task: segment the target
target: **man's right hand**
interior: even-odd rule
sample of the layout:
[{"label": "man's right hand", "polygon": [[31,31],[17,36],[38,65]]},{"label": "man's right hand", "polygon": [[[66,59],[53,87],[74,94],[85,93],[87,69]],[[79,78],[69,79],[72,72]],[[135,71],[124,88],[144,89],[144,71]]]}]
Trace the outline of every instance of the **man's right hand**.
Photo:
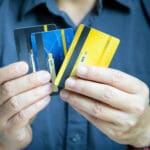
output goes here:
[{"label": "man's right hand", "polygon": [[49,95],[52,91],[52,86],[50,82],[50,75],[48,72],[44,71],[40,71],[32,74],[26,75],[28,71],[28,65],[24,62],[17,62],[19,63],[12,64],[3,68],[0,68],[0,150],[17,150],[21,149],[25,147],[31,142],[32,138],[32,131],[29,123],[32,118],[48,104],[50,100],[50,96]]}]

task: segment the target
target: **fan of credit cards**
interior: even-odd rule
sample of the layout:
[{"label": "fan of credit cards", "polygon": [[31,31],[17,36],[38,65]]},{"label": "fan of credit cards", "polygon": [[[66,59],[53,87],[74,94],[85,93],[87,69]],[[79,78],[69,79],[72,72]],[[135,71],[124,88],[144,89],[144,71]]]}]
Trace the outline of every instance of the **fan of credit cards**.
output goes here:
[{"label": "fan of credit cards", "polygon": [[70,76],[74,76],[78,65],[81,64],[87,65],[94,66],[108,67],[109,66],[114,55],[119,45],[120,41],[119,39],[110,35],[95,29],[82,24],[78,27],[75,34],[72,28],[58,29],[55,24],[36,26],[24,28],[15,29],[14,33],[15,37],[16,47],[18,56],[18,60],[25,61],[29,64],[29,72],[35,72],[41,70],[46,70],[50,72],[52,77],[51,81],[53,84],[53,94],[57,94],[61,88],[64,88],[64,84],[66,79]]}]

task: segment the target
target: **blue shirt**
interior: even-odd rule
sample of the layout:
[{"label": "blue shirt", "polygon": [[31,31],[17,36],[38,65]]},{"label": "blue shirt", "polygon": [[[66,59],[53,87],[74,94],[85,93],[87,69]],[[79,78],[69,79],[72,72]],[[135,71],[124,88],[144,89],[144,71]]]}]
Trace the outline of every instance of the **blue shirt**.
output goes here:
[{"label": "blue shirt", "polygon": [[[150,0],[99,0],[99,4],[97,8],[88,13],[81,23],[83,23],[120,38],[121,42],[120,46],[110,66],[125,72],[137,77],[145,82],[150,88],[150,64],[149,60],[150,56]],[[49,106],[38,115],[32,125],[33,131],[33,140],[26,150],[100,150],[125,150],[126,146],[115,143],[91,124],[84,118],[67,104],[62,101],[59,96],[54,96]],[[76,27],[67,14],[59,10],[54,0],[0,0],[0,67],[17,61],[17,56],[13,33],[14,28],[36,25],[54,23],[59,27],[63,28],[70,27],[76,29]]]}]

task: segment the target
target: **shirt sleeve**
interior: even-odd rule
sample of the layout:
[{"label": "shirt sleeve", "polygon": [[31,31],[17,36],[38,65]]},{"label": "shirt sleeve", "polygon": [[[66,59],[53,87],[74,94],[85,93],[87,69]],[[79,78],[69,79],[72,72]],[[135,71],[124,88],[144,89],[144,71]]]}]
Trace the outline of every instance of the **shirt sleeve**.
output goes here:
[{"label": "shirt sleeve", "polygon": [[150,150],[150,147],[139,148],[131,147],[133,146],[128,146],[128,150]]}]

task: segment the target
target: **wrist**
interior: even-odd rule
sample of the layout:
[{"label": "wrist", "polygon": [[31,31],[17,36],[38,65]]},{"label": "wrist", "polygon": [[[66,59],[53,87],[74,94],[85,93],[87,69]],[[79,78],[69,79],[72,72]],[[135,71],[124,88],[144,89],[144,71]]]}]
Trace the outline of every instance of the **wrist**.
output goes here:
[{"label": "wrist", "polygon": [[134,147],[141,148],[146,147],[150,147],[150,118],[149,120],[150,116],[150,106],[148,106],[145,113],[144,112],[144,116],[141,117],[145,117],[144,118],[141,124],[140,125],[141,131],[139,131],[139,133],[134,143],[132,144],[130,144]]}]

